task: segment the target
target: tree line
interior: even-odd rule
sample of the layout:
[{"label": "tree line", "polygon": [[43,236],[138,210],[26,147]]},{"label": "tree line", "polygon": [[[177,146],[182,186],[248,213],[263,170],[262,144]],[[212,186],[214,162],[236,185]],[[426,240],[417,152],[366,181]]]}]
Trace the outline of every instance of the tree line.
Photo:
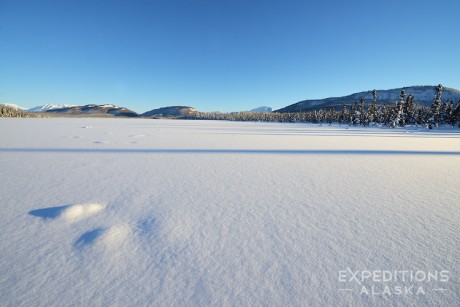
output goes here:
[{"label": "tree line", "polygon": [[[357,102],[350,104],[344,104],[340,110],[332,109],[322,109],[304,112],[279,113],[275,112],[267,113],[245,112],[222,113],[208,112],[194,112],[183,116],[175,117],[181,119],[206,120],[251,121],[304,123],[327,124],[335,123],[353,126],[387,126],[391,128],[402,127],[409,125],[414,126],[425,126],[431,129],[442,125],[456,127],[460,127],[460,99],[455,105],[453,100],[442,101],[442,86],[440,83],[435,89],[435,94],[431,106],[425,106],[415,103],[413,94],[407,96],[404,89],[401,91],[400,98],[391,105],[379,104],[378,100],[377,91],[373,89],[373,101],[367,102],[362,98]],[[39,115],[25,112],[6,106],[0,106],[0,117],[42,117]]]},{"label": "tree line", "polygon": [[306,112],[280,113],[275,112],[267,113],[244,112],[224,113],[196,112],[183,117],[185,119],[214,120],[245,121],[282,122],[291,122],[327,124],[335,123],[356,126],[369,126],[380,125],[387,126],[391,128],[402,127],[409,125],[418,126],[425,126],[431,129],[442,125],[446,125],[454,127],[460,127],[460,100],[454,105],[454,100],[441,101],[442,86],[440,83],[435,90],[435,95],[431,107],[415,104],[413,95],[406,95],[404,88],[401,92],[400,97],[393,105],[385,105],[379,104],[376,90],[373,90],[373,101],[366,103],[363,98],[352,104],[344,104],[341,110],[331,109],[322,109]]},{"label": "tree line", "polygon": [[0,117],[30,117],[30,114],[13,108],[8,106],[0,106]]}]

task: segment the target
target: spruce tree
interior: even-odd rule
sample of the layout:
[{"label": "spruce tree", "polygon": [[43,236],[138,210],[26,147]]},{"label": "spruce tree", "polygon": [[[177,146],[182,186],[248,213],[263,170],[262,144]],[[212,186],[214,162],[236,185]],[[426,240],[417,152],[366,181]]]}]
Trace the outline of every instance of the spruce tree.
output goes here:
[{"label": "spruce tree", "polygon": [[372,103],[368,108],[367,115],[368,119],[368,124],[370,123],[374,123],[376,120],[376,107],[375,103]]},{"label": "spruce tree", "polygon": [[431,116],[429,122],[429,129],[432,129],[434,125],[434,127],[438,127],[438,126],[440,122],[441,112],[441,106],[442,102],[441,99],[442,93],[442,89],[443,89],[441,84],[439,84],[436,89],[435,96],[431,108]]},{"label": "spruce tree", "polygon": [[373,103],[372,104],[369,108],[368,113],[369,118],[369,122],[374,122],[376,121],[377,113],[376,102],[377,104],[377,93],[375,89],[372,92],[373,99]]},{"label": "spruce tree", "polygon": [[453,112],[453,118],[454,126],[456,126],[460,128],[460,100],[459,100]]},{"label": "spruce tree", "polygon": [[376,122],[379,124],[385,124],[386,108],[384,105],[378,108],[376,114]]},{"label": "spruce tree", "polygon": [[400,95],[400,99],[396,102],[396,106],[393,111],[390,126],[391,128],[395,128],[397,126],[404,125],[403,116],[403,108],[405,101],[406,94],[404,89],[403,88]]},{"label": "spruce tree", "polygon": [[349,125],[354,125],[354,117],[356,108],[355,107],[356,104],[352,104],[351,107],[350,112],[348,114],[348,121]]},{"label": "spruce tree", "polygon": [[363,98],[360,98],[359,107],[359,120],[361,125],[366,126],[367,126],[368,122],[367,117],[367,115],[365,111],[364,100]]},{"label": "spruce tree", "polygon": [[347,119],[347,106],[344,104],[342,108],[342,109],[339,119],[339,124],[341,124],[346,123]]},{"label": "spruce tree", "polygon": [[406,103],[404,107],[405,119],[405,123],[408,124],[412,125],[416,124],[415,106],[414,103],[414,96],[411,94],[407,97],[406,102]]},{"label": "spruce tree", "polygon": [[455,124],[453,118],[453,113],[454,109],[453,106],[453,102],[452,100],[448,100],[445,106],[445,110],[443,113],[443,123],[450,125],[455,126]]},{"label": "spruce tree", "polygon": [[405,118],[406,116],[404,110],[406,102],[406,93],[404,88],[401,92],[400,97],[400,99],[398,103],[399,121],[399,123],[397,123],[401,126],[404,126],[406,122]]},{"label": "spruce tree", "polygon": [[352,122],[353,126],[359,125],[360,123],[360,107],[358,106],[358,102],[355,102],[354,107],[354,111],[352,117],[353,115]]}]

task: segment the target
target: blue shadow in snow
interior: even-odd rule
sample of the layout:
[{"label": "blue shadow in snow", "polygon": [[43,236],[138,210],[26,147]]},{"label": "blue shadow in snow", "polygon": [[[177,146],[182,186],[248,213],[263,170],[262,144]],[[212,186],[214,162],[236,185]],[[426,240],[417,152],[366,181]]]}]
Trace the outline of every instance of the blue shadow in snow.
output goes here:
[{"label": "blue shadow in snow", "polygon": [[141,235],[145,236],[149,236],[155,233],[158,227],[158,225],[157,220],[153,217],[146,217],[145,219],[139,220],[136,226],[136,231]]},{"label": "blue shadow in snow", "polygon": [[62,206],[45,208],[33,210],[28,212],[28,214],[34,216],[39,217],[45,219],[54,219],[58,217],[65,209],[69,207],[67,204],[66,206]]},{"label": "blue shadow in snow", "polygon": [[84,233],[75,241],[74,246],[76,248],[81,250],[82,249],[88,245],[92,244],[98,237],[104,233],[105,229],[103,228],[98,228],[91,230]]},{"label": "blue shadow in snow", "polygon": [[261,155],[265,154],[272,155],[422,155],[460,156],[460,151],[430,151],[408,150],[344,150],[324,149],[298,150],[258,149],[103,149],[81,148],[0,148],[0,152],[23,153],[70,153],[93,154],[252,154]]}]

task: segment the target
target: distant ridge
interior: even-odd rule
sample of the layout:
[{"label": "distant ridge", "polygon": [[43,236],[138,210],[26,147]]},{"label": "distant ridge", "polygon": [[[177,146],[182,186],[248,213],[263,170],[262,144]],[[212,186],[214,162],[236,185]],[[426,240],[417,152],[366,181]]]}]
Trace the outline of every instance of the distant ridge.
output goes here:
[{"label": "distant ridge", "polygon": [[[303,112],[312,111],[320,109],[341,109],[344,104],[349,105],[354,103],[361,98],[365,99],[366,103],[372,102],[373,100],[372,90],[365,91],[356,93],[346,96],[321,99],[304,100],[280,109],[275,111],[280,113],[295,112]],[[405,89],[407,95],[413,94],[415,103],[426,105],[431,105],[435,94],[435,90],[436,86],[410,86],[408,87],[391,89],[387,90],[377,90],[377,103],[382,104],[386,104],[393,103],[398,100],[402,89]],[[457,102],[460,98],[460,91],[456,89],[445,87],[443,87],[442,100],[444,101],[451,99]]]},{"label": "distant ridge", "polygon": [[44,104],[46,105],[38,106],[34,107],[27,110],[27,112],[45,112],[51,110],[57,109],[68,108],[76,106],[77,105],[63,104]]},{"label": "distant ridge", "polygon": [[189,106],[167,106],[169,107],[164,107],[156,109],[150,110],[140,115],[143,117],[167,117],[186,116],[196,112],[198,111],[194,108]]},{"label": "distant ridge", "polygon": [[260,106],[262,107],[255,108],[249,111],[252,112],[261,113],[265,113],[272,112],[272,108],[267,106]]},{"label": "distant ridge", "polygon": [[75,106],[53,109],[47,110],[46,113],[52,113],[74,115],[104,115],[126,117],[138,117],[139,114],[129,109],[111,104],[98,105],[92,104],[81,106]]}]

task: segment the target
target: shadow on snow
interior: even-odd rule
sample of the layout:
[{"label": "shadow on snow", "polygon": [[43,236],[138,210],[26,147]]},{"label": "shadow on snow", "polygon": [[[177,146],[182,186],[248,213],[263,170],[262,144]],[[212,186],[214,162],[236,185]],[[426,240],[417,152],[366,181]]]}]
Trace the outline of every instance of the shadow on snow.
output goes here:
[{"label": "shadow on snow", "polygon": [[95,229],[88,231],[84,233],[75,241],[74,246],[76,248],[81,250],[82,249],[86,246],[87,246],[93,243],[98,237],[104,233],[105,229],[103,228],[95,228]]},{"label": "shadow on snow", "polygon": [[38,217],[45,219],[54,219],[58,217],[63,211],[69,207],[69,205],[64,205],[66,206],[51,207],[33,210],[29,211],[28,214],[33,216]]},{"label": "shadow on snow", "polygon": [[[0,152],[21,153],[55,153],[108,154],[244,154],[267,155],[425,155],[456,156],[460,155],[460,151],[429,151],[407,150],[355,150],[313,149],[301,150],[255,149],[103,149],[81,148],[0,148]],[[53,210],[62,210],[66,207],[49,208],[34,210],[35,211],[43,210],[50,213],[41,213],[44,214],[50,214],[49,218],[56,214]]]}]

